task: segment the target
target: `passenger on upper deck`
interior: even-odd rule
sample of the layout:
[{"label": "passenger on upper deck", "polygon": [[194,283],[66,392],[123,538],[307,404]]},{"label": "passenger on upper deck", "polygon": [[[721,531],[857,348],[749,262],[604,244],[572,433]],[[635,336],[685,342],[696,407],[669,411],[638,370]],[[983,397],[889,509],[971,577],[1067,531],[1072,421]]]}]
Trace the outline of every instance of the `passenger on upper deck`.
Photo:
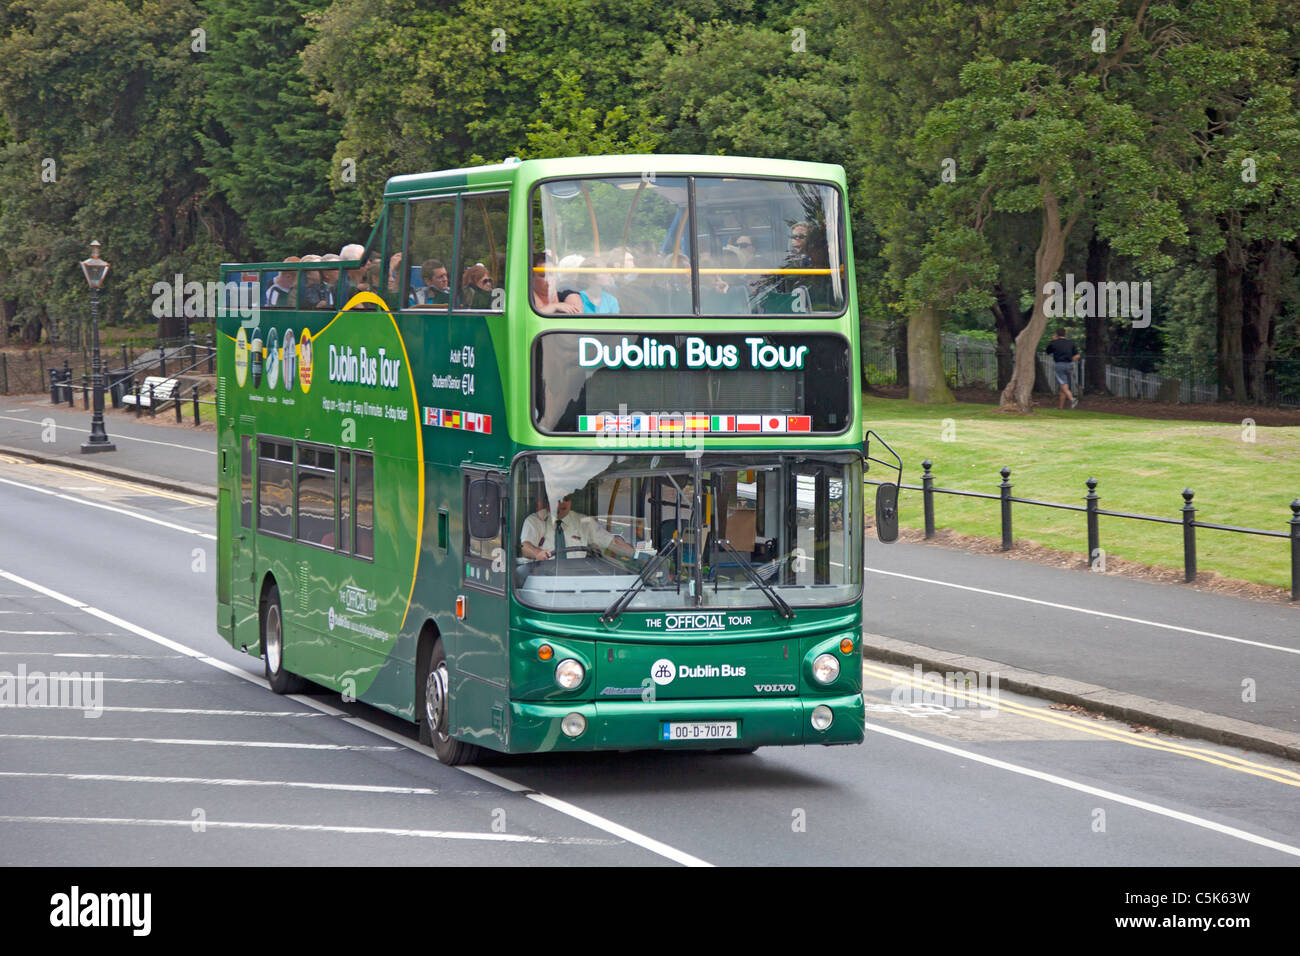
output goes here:
[{"label": "passenger on upper deck", "polygon": [[462,280],[458,307],[463,309],[478,310],[488,310],[493,308],[493,283],[487,267],[479,263],[467,267]]},{"label": "passenger on upper deck", "polygon": [[[344,297],[344,301],[350,300],[357,292],[363,290],[365,278],[364,276],[365,266],[359,268],[347,270]],[[342,246],[338,258],[342,261],[353,261],[362,259],[365,254],[365,247],[359,244],[353,243]]]},{"label": "passenger on upper deck", "polygon": [[[264,294],[263,306],[269,308],[296,308],[296,288],[297,272],[282,271],[277,273],[275,278]],[[290,256],[283,261],[288,262],[300,262],[299,256]]]},{"label": "passenger on upper deck", "polygon": [[556,267],[553,254],[548,251],[534,253],[532,263],[534,268],[543,267],[548,271],[541,273],[533,271],[531,284],[534,306],[538,312],[546,314],[575,314],[582,312],[582,302],[577,292],[566,290],[567,296],[560,300],[556,287],[555,271]]},{"label": "passenger on upper deck", "polygon": [[450,301],[450,283],[448,270],[440,259],[431,258],[424,261],[421,267],[421,278],[423,285],[418,289],[411,289],[414,300],[409,303],[413,305],[436,306],[446,309]]},{"label": "passenger on upper deck", "polygon": [[[615,283],[612,272],[602,271],[582,274],[586,280],[585,287],[580,293],[584,313],[613,314],[620,312],[620,304],[611,291]],[[592,267],[622,268],[625,260],[623,250],[590,259],[587,264]]]}]

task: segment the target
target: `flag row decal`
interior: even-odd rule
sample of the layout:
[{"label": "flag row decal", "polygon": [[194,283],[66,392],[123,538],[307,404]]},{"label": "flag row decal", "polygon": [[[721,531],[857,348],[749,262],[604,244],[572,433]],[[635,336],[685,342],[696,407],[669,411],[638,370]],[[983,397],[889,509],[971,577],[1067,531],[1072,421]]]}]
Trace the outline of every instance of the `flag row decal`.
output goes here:
[{"label": "flag row decal", "polygon": [[491,415],[477,412],[424,407],[424,425],[429,426],[455,429],[491,435],[492,427]]},{"label": "flag row decal", "polygon": [[593,433],[661,434],[667,432],[678,432],[730,434],[761,433],[770,434],[812,432],[811,416],[779,414],[714,415],[699,413],[665,413],[661,414],[603,414],[578,416],[578,433]]}]

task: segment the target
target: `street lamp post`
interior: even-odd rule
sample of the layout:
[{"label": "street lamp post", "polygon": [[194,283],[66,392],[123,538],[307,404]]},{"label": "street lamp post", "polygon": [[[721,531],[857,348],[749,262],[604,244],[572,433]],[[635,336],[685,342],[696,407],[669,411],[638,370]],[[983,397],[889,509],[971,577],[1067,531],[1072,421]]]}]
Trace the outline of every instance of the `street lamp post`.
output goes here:
[{"label": "street lamp post", "polygon": [[103,414],[103,377],[100,357],[98,327],[98,309],[99,293],[110,267],[109,263],[99,258],[100,243],[96,240],[90,243],[92,256],[80,263],[91,292],[93,352],[92,362],[93,384],[93,410],[90,436],[81,446],[81,453],[115,451],[115,445],[110,441],[105,429]]}]

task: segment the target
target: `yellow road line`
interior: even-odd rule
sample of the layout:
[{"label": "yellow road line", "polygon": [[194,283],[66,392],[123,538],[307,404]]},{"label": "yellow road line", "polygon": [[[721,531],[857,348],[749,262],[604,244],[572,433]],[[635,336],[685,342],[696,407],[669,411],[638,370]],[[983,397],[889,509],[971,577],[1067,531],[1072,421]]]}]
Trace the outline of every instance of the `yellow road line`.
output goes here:
[{"label": "yellow road line", "polygon": [[88,479],[129,490],[135,493],[165,498],[186,504],[212,507],[212,501],[169,491],[151,486],[114,479],[92,472],[4,455],[0,455],[0,460],[6,463],[22,465],[54,472],[65,478],[74,476],[80,479]]},{"label": "yellow road line", "polygon": [[[1097,725],[1095,721],[1070,716],[999,699],[996,708],[1094,736],[1148,749],[1162,751],[1187,757],[1300,788],[1300,772],[1268,766],[1239,757],[1214,752],[1206,749],[1169,741],[1159,741],[1137,738],[1130,734]],[[864,672],[873,676],[925,690],[938,691],[937,685],[916,680],[910,673],[890,670],[882,666],[864,663]],[[944,695],[987,706],[990,702],[986,696],[946,687],[942,689]]]}]

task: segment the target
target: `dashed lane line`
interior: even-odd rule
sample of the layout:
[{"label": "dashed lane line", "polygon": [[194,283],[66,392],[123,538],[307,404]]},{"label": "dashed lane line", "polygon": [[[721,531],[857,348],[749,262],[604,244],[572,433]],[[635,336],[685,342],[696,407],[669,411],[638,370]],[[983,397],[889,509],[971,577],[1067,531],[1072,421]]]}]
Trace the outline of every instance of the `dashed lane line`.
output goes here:
[{"label": "dashed lane line", "polygon": [[[460,767],[455,769],[519,795],[610,834],[657,855],[686,866],[712,866],[706,861],[604,817],[482,769],[474,767]],[[237,666],[209,656],[133,623],[0,568],[0,578],[90,614],[159,645],[203,662],[265,689],[270,689],[266,680]],[[433,750],[398,734],[303,695],[290,695],[296,702],[339,718],[344,722],[387,739],[400,746],[436,760]],[[193,821],[184,821],[188,827]]]}]

